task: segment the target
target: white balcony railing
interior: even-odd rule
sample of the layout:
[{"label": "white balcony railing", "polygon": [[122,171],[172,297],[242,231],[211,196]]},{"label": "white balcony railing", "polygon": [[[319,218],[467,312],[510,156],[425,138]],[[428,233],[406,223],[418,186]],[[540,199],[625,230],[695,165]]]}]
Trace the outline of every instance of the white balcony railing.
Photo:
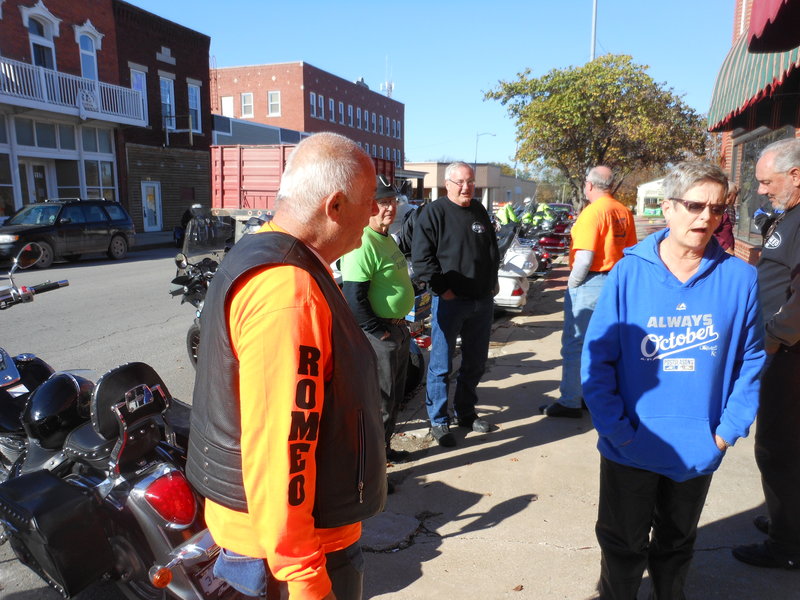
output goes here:
[{"label": "white balcony railing", "polygon": [[146,124],[141,95],[137,90],[109,84],[56,71],[5,58],[0,57],[0,101],[33,108],[40,108],[57,112],[77,115],[84,119],[91,118],[142,126]]}]

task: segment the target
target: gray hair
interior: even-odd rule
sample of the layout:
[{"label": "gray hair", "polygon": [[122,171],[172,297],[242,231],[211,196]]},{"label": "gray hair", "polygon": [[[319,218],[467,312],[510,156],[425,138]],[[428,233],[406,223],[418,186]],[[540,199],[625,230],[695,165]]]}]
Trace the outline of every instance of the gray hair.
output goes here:
[{"label": "gray hair", "polygon": [[774,153],[773,170],[776,173],[786,173],[794,167],[800,167],[800,139],[794,138],[776,141],[770,144],[763,149],[759,156],[759,160],[769,153]]},{"label": "gray hair", "polygon": [[473,178],[475,174],[474,170],[472,166],[464,162],[457,161],[452,163],[451,163],[446,167],[445,174],[445,179],[450,179],[450,176],[454,170],[464,167],[468,168],[469,170],[473,172]]},{"label": "gray hair", "polygon": [[728,194],[728,178],[721,168],[708,162],[698,161],[685,161],[676,164],[672,170],[664,179],[663,185],[666,198],[681,198],[690,189],[700,183],[707,182],[718,183],[722,188],[724,196]]},{"label": "gray hair", "polygon": [[339,134],[324,132],[315,134],[301,141],[292,153],[287,161],[276,200],[276,207],[280,210],[290,210],[297,218],[308,219],[320,206],[321,200],[337,192],[342,192],[350,201],[354,196],[355,188],[365,167],[371,160],[355,142]]},{"label": "gray hair", "polygon": [[597,167],[593,167],[587,170],[586,181],[590,183],[595,187],[602,191],[610,191],[614,185],[615,175],[613,171],[609,177],[604,177],[597,172]]}]

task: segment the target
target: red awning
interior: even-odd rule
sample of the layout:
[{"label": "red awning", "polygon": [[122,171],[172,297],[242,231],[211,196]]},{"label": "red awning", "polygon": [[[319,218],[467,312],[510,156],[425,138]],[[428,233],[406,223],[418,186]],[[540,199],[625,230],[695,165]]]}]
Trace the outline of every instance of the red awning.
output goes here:
[{"label": "red awning", "polygon": [[748,51],[753,52],[780,52],[793,49],[800,46],[800,0],[753,0],[748,35]]}]

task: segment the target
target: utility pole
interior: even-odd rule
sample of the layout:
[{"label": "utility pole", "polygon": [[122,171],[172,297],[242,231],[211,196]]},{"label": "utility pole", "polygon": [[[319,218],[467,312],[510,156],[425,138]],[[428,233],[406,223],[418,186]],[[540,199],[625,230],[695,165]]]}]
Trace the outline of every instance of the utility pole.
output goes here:
[{"label": "utility pole", "polygon": [[590,58],[590,62],[595,59],[596,35],[597,6],[597,0],[593,0],[593,5],[592,28],[591,37]]}]

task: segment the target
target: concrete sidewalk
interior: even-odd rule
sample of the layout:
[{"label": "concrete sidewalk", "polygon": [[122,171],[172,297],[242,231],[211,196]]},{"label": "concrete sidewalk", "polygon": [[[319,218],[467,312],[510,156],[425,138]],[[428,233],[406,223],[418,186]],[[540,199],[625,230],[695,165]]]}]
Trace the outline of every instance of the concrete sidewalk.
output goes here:
[{"label": "concrete sidewalk", "polygon": [[[546,279],[534,283],[524,313],[497,321],[493,332],[488,369],[479,388],[479,413],[496,426],[487,434],[457,432],[458,446],[452,449],[439,448],[428,435],[423,389],[402,413],[395,446],[414,450],[411,460],[388,469],[397,490],[388,500],[386,512],[365,523],[362,541],[367,548],[365,598],[402,599],[594,599],[601,558],[594,533],[597,504],[599,461],[595,434],[588,416],[580,420],[544,418],[537,407],[557,398],[561,364],[560,349],[563,292],[567,271],[562,264]],[[763,539],[751,524],[752,516],[764,512],[759,474],[754,461],[752,435],[732,448],[715,477],[701,521],[696,553],[686,589],[689,600],[746,598],[755,600],[800,599],[800,572],[760,570],[737,562],[730,554],[731,546]],[[640,596],[645,598],[650,586],[646,576]]]}]

